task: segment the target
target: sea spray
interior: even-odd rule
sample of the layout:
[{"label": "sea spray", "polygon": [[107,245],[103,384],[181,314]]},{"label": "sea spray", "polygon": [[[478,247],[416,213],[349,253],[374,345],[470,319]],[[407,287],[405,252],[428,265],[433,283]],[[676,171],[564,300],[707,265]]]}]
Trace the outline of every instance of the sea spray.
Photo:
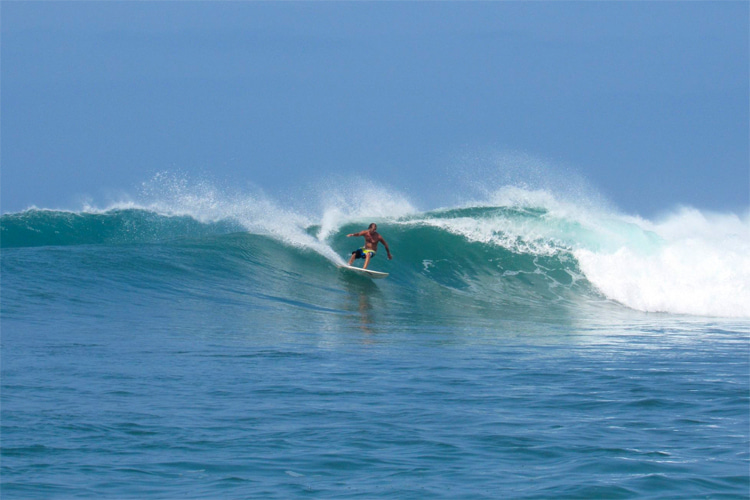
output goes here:
[{"label": "sea spray", "polygon": [[[194,239],[215,240],[233,232],[269,238],[281,244],[274,252],[286,254],[284,261],[304,259],[313,268],[342,263],[353,245],[345,234],[361,229],[363,224],[377,221],[395,256],[394,261],[379,261],[381,267],[390,266],[394,283],[401,275],[410,287],[431,283],[475,294],[476,300],[491,304],[524,303],[541,304],[543,300],[562,300],[577,308],[580,301],[610,300],[640,311],[750,318],[750,226],[747,215],[712,214],[686,208],[655,221],[620,214],[585,201],[579,203],[558,197],[552,191],[506,186],[490,193],[486,200],[470,201],[451,207],[420,211],[404,195],[392,189],[361,181],[334,183],[316,192],[317,200],[294,208],[254,189],[249,192],[220,188],[209,182],[192,182],[178,176],[163,174],[148,182],[138,197],[102,208],[89,207],[77,212],[34,209],[1,216],[2,248],[60,245],[158,243]],[[307,260],[308,254],[324,260]]]},{"label": "sea spray", "polygon": [[306,229],[313,223],[312,219],[301,213],[282,207],[280,203],[255,187],[250,193],[228,188],[218,189],[213,182],[202,180],[194,182],[185,177],[168,173],[160,173],[142,187],[142,193],[148,201],[149,209],[164,213],[188,214],[201,221],[231,220],[240,225],[244,230],[254,234],[267,235],[292,246],[309,249],[322,255],[333,262],[342,263],[343,261],[331,248],[309,234]]},{"label": "sea spray", "polygon": [[614,251],[593,251],[583,248],[577,249],[574,253],[588,279],[606,296],[634,309],[652,312],[663,312],[732,317],[750,317],[750,227],[747,216],[743,219],[735,215],[705,214],[695,209],[684,208],[658,222],[640,221],[639,226],[661,238],[659,246],[646,248],[638,244],[623,244]]},{"label": "sea spray", "polygon": [[316,189],[316,204],[320,215],[312,215],[320,219],[320,226],[316,236],[323,242],[337,232],[339,228],[345,224],[355,221],[366,225],[376,220],[396,220],[417,213],[416,208],[408,201],[406,197],[394,189],[378,185],[368,180],[361,179],[347,180],[330,180],[325,184]]}]

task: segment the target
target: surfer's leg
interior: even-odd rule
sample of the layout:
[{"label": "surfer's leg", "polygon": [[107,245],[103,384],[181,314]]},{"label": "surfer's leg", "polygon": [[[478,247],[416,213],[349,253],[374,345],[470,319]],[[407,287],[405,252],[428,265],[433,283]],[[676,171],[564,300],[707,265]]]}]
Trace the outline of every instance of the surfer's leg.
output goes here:
[{"label": "surfer's leg", "polygon": [[363,269],[367,269],[371,256],[372,255],[371,252],[366,252],[365,255],[365,261],[363,267]]},{"label": "surfer's leg", "polygon": [[350,259],[348,265],[351,266],[355,260],[361,258],[365,258],[361,248],[352,252],[351,258]]}]

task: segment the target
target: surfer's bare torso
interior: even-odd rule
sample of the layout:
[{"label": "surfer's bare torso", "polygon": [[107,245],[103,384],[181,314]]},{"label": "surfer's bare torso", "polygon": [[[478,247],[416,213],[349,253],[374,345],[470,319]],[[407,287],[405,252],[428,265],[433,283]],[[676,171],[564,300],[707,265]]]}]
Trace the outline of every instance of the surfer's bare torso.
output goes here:
[{"label": "surfer's bare torso", "polygon": [[363,269],[366,269],[372,256],[377,252],[378,244],[382,242],[386,250],[388,259],[393,259],[387,243],[383,237],[376,231],[377,225],[372,223],[368,229],[357,233],[348,234],[347,237],[357,237],[361,236],[365,238],[365,246],[352,253],[352,256],[349,261],[350,266],[356,258],[365,258]]},{"label": "surfer's bare torso", "polygon": [[362,235],[365,239],[365,248],[370,249],[377,252],[378,243],[383,239],[381,235],[375,231],[369,232],[371,231],[365,231]]}]

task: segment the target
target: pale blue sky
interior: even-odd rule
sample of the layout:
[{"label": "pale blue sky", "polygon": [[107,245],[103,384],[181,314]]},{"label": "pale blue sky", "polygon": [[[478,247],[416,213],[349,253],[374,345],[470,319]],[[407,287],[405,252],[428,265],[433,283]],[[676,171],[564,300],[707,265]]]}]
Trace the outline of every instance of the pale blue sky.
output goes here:
[{"label": "pale blue sky", "polygon": [[438,205],[458,186],[504,177],[496,172],[520,156],[523,169],[550,172],[554,180],[576,172],[623,211],[648,215],[683,204],[714,210],[745,211],[750,203],[749,2],[737,2],[129,2],[2,2],[1,112],[2,212],[17,211],[32,206],[75,209],[85,197],[102,204],[119,193],[134,193],[158,171],[172,171],[196,178],[207,176],[237,187],[257,186],[276,196],[301,191],[329,178],[362,177],[404,192],[426,207]]}]

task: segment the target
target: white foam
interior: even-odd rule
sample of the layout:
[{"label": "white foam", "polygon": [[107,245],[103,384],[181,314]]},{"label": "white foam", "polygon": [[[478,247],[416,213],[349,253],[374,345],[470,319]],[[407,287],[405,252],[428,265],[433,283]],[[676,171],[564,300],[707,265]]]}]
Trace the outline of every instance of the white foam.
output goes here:
[{"label": "white foam", "polygon": [[750,317],[750,217],[741,218],[733,214],[712,214],[685,208],[656,222],[639,220],[640,225],[646,230],[656,233],[661,239],[661,245],[644,250],[640,245],[623,243],[616,251],[594,251],[582,248],[574,252],[585,275],[605,296],[635,309],[650,312],[665,312],[698,315],[733,317]]},{"label": "white foam", "polygon": [[[393,190],[365,181],[356,180],[337,183],[332,182],[314,189],[322,215],[312,213],[315,207],[308,203],[300,210],[286,208],[259,189],[252,189],[242,192],[226,187],[218,188],[214,182],[203,180],[195,181],[179,174],[161,173],[142,185],[141,202],[137,206],[161,213],[176,215],[187,215],[204,222],[212,222],[229,219],[236,221],[251,233],[266,235],[293,246],[309,249],[340,265],[345,261],[330,246],[327,239],[346,223],[368,220],[391,220],[416,211],[406,198]],[[321,228],[316,236],[310,235],[307,230],[318,222]],[[134,202],[128,201],[120,204],[133,208]]]},{"label": "white foam", "polygon": [[[606,296],[627,306],[641,311],[732,317],[750,317],[750,212],[742,217],[732,214],[715,214],[685,207],[655,221],[618,214],[594,202],[562,200],[549,191],[507,187],[489,193],[488,201],[464,205],[545,209],[541,216],[511,217],[500,215],[483,218],[463,217],[440,217],[438,212],[422,217],[405,196],[392,189],[364,181],[347,181],[319,186],[314,190],[319,202],[304,205],[308,210],[288,209],[259,190],[248,192],[216,187],[215,183],[189,180],[177,174],[160,174],[144,185],[140,198],[135,201],[128,199],[107,208],[141,208],[169,215],[187,215],[204,222],[233,219],[250,232],[267,235],[288,244],[316,252],[335,263],[344,263],[327,241],[345,224],[370,222],[434,226],[472,241],[498,245],[513,251],[547,256],[561,251],[573,253],[587,279]],[[318,235],[308,234],[309,227],[320,224]],[[89,206],[86,211],[98,211]]]},{"label": "white foam", "polygon": [[322,214],[321,219],[321,228],[317,236],[321,241],[325,241],[343,225],[352,222],[362,223],[377,222],[385,220],[390,221],[416,213],[414,206],[409,202],[405,196],[393,189],[378,185],[366,180],[354,180],[344,182],[332,183],[317,191],[319,195],[319,204]]},{"label": "white foam", "polygon": [[717,214],[684,207],[655,221],[619,214],[596,202],[559,200],[552,192],[510,186],[493,191],[485,202],[471,202],[469,206],[528,208],[545,209],[541,217],[519,218],[508,217],[468,218],[433,218],[411,222],[438,227],[472,241],[498,245],[513,251],[547,255],[563,251],[573,253],[587,279],[607,297],[640,311],[728,317],[750,317],[750,212],[743,217],[733,214]]},{"label": "white foam", "polygon": [[437,227],[462,236],[470,241],[497,245],[515,252],[542,255],[552,255],[562,251],[567,252],[581,247],[598,249],[605,245],[613,245],[624,234],[629,223],[611,215],[599,205],[591,202],[577,204],[557,198],[554,193],[541,189],[527,189],[517,186],[505,186],[488,193],[485,200],[473,200],[463,204],[461,208],[506,208],[519,209],[518,217],[501,214],[476,218],[472,217],[430,218],[411,222]]},{"label": "white foam", "polygon": [[336,263],[343,263],[343,259],[328,245],[307,233],[305,229],[311,225],[311,219],[301,214],[282,208],[279,203],[267,196],[260,189],[253,189],[248,192],[240,192],[235,189],[224,187],[220,188],[213,182],[205,180],[193,180],[179,174],[166,172],[158,174],[150,181],[143,183],[139,202],[127,201],[110,206],[108,210],[115,208],[140,208],[167,215],[186,215],[202,222],[214,222],[224,220],[233,220],[251,233],[269,236],[291,246],[309,249]]},{"label": "white foam", "polygon": [[442,218],[412,219],[404,224],[431,226],[464,237],[467,241],[495,245],[519,253],[529,253],[537,255],[552,255],[566,248],[562,243],[550,238],[544,231],[538,231],[534,222],[523,222],[504,217],[479,218],[459,217],[457,218]]}]

